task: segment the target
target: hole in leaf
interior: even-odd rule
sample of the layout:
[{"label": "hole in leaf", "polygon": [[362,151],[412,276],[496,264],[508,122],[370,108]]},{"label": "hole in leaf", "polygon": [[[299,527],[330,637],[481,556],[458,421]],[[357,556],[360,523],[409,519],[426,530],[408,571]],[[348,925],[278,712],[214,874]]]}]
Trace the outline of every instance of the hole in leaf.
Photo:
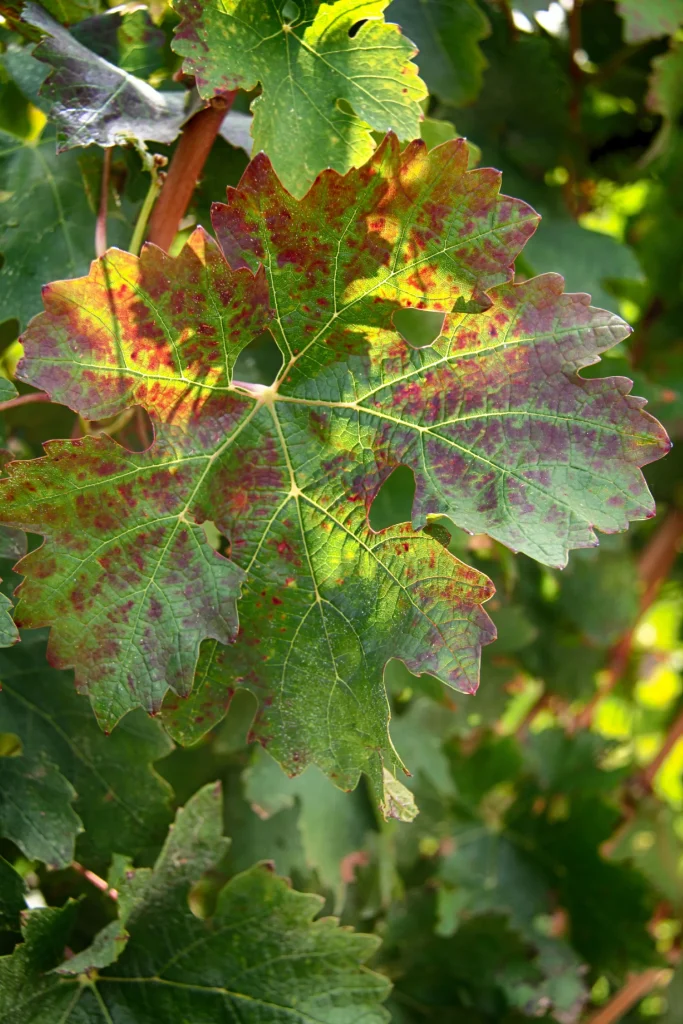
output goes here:
[{"label": "hole in leaf", "polygon": [[269,386],[274,383],[282,367],[282,354],[270,332],[264,331],[252,340],[239,355],[233,369],[233,383],[241,382]]},{"label": "hole in leaf", "polygon": [[122,415],[109,420],[103,421],[98,424],[104,431],[114,437],[119,443],[130,451],[139,452],[145,451],[151,445],[154,438],[154,429],[149,415],[146,410],[138,405],[132,409],[128,410]]},{"label": "hole in leaf", "polygon": [[351,117],[355,117],[354,111],[351,105],[343,98],[338,98],[335,104],[337,109],[346,115]]},{"label": "hole in leaf", "polygon": [[226,557],[230,557],[231,547],[230,541],[221,533],[216,525],[213,521],[206,520],[201,524],[203,529],[208,543],[217,552]]},{"label": "hole in leaf", "polygon": [[396,310],[393,315],[393,324],[410,346],[416,348],[423,348],[432,344],[442,332],[445,314],[434,310],[425,310],[409,308]]},{"label": "hole in leaf", "polygon": [[293,0],[286,0],[282,7],[281,12],[282,17],[286,22],[290,23],[297,20],[300,16],[300,6]]},{"label": "hole in leaf", "polygon": [[369,19],[363,19],[352,25],[348,31],[348,35],[350,38],[354,38],[362,26]]},{"label": "hole in leaf", "polygon": [[415,481],[413,471],[407,466],[398,466],[389,476],[382,485],[371,506],[369,520],[371,529],[378,531],[399,523],[410,522],[415,492]]}]

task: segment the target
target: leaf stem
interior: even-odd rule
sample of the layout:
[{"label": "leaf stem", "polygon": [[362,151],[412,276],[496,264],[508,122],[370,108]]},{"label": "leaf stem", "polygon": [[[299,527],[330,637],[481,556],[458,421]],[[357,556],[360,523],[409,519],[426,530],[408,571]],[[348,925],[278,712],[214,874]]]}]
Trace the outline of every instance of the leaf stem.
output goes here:
[{"label": "leaf stem", "polygon": [[159,172],[159,165],[154,158],[150,166],[151,180],[150,185],[137,218],[129,246],[129,251],[134,255],[139,255],[149,219],[162,186],[162,178]]},{"label": "leaf stem", "polygon": [[0,412],[4,411],[27,404],[37,402],[50,402],[51,398],[47,393],[38,391],[27,394],[20,395],[14,398],[0,403]]},{"label": "leaf stem", "polygon": [[195,187],[225,116],[232,105],[236,92],[230,92],[212,100],[209,106],[197,112],[186,125],[173,156],[161,193],[150,220],[148,241],[167,251],[185,214]]},{"label": "leaf stem", "polygon": [[79,862],[73,861],[70,867],[99,890],[116,902],[118,898],[118,891],[110,887],[106,881],[96,874],[83,866]]},{"label": "leaf stem", "polygon": [[104,155],[100,194],[100,202],[95,231],[95,254],[97,258],[103,255],[107,247],[107,223],[110,173],[111,163],[112,147],[106,147],[104,151]]}]

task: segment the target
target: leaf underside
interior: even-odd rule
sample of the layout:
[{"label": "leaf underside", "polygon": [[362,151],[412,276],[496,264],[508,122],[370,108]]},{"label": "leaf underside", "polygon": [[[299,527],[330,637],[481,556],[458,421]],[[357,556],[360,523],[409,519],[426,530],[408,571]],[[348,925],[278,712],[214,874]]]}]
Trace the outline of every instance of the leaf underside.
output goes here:
[{"label": "leaf underside", "polygon": [[[236,687],[251,689],[261,704],[252,732],[291,774],[313,761],[348,789],[365,770],[381,785],[382,764],[394,771],[399,763],[388,739],[383,667],[391,656],[466,693],[476,690],[480,649],[495,633],[481,605],[492,593],[488,579],[451,556],[431,518],[442,514],[470,532],[484,532],[551,565],[564,565],[568,549],[596,544],[594,528],[613,533],[654,512],[639,467],[665,454],[669,442],[624,378],[583,380],[576,372],[629,333],[618,316],[591,307],[586,295],[564,295],[557,274],[509,285],[512,263],[538,221],[529,206],[499,194],[500,174],[488,169],[467,171],[467,146],[462,139],[431,151],[416,141],[402,153],[391,135],[367,164],[343,177],[326,170],[301,202],[283,190],[266,155],[259,155],[213,218],[219,245],[199,228],[176,259],[149,245],[140,258],[112,249],[80,280],[53,283],[44,293],[46,310],[27,330],[19,376],[91,420],[116,414],[137,403],[149,412],[155,439],[145,452],[131,453],[105,435],[47,443],[44,459],[10,465],[2,502],[3,521],[45,536],[44,545],[21,561],[19,625],[51,625],[50,658],[57,667],[72,667],[106,729],[137,705],[162,714],[170,733],[184,742],[199,737],[224,714]],[[383,483],[399,464],[412,468],[416,485],[412,521],[376,533],[368,525],[369,508]],[[284,357],[272,388],[232,382],[237,355],[267,327]],[[413,349],[394,328],[393,312],[411,306],[444,312],[443,332],[430,347]],[[209,520],[229,541],[229,559],[211,549],[200,524]]]}]

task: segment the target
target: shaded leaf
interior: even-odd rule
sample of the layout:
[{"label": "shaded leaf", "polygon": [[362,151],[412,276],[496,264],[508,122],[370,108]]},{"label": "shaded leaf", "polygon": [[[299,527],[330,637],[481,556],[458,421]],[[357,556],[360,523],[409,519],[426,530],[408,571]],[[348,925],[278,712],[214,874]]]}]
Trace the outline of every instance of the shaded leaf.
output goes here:
[{"label": "shaded leaf", "polygon": [[417,45],[419,52],[418,65],[430,90],[443,102],[459,106],[475,99],[481,87],[484,69],[488,65],[478,45],[490,32],[488,19],[474,0],[393,0],[386,15],[398,23],[407,36]]},{"label": "shaded leaf", "polygon": [[33,759],[44,758],[56,766],[69,783],[58,784],[76,791],[77,797],[74,808],[87,831],[79,837],[78,851],[95,868],[107,864],[112,852],[119,850],[135,856],[154,848],[169,821],[169,789],[151,769],[151,763],[167,754],[171,746],[157,725],[141,715],[130,717],[112,737],[105,736],[94,721],[87,701],[75,693],[70,675],[55,671],[45,661],[45,634],[24,633],[21,645],[0,654],[0,728],[19,737],[25,757]]},{"label": "shaded leaf", "polygon": [[129,13],[115,14],[109,13],[82,21],[72,29],[72,34],[77,40],[111,64],[137,77],[146,79],[163,65],[166,39],[163,31],[153,25],[146,10],[138,9]]},{"label": "shaded leaf", "polygon": [[28,2],[23,14],[24,19],[47,35],[34,49],[34,56],[54,69],[48,76],[42,89],[43,93],[51,102],[50,116],[57,125],[58,150],[94,144],[108,147],[134,140],[151,140],[168,143],[175,139],[185,118],[182,93],[162,94],[142,80],[111,64],[83,45],[36,4]]},{"label": "shaded leaf", "polygon": [[639,43],[663,36],[672,35],[683,22],[683,0],[617,0],[617,8],[624,22],[624,40],[629,43]]},{"label": "shaded leaf", "polygon": [[317,871],[322,886],[334,893],[335,912],[339,912],[343,904],[345,881],[342,875],[342,860],[364,848],[367,832],[374,827],[374,821],[363,793],[357,790],[354,794],[341,793],[315,766],[310,766],[302,775],[289,779],[266,752],[257,747],[251,764],[244,774],[244,795],[261,817],[270,817],[298,804],[299,810],[297,822],[307,866]]},{"label": "shaded leaf", "polygon": [[681,827],[681,816],[668,807],[648,798],[641,802],[635,812],[616,833],[609,854],[610,858],[619,861],[628,861],[635,864],[678,913],[683,906],[683,831]]},{"label": "shaded leaf", "polygon": [[[0,321],[16,316],[22,326],[41,308],[41,287],[48,281],[62,275],[74,276],[86,271],[93,256],[96,214],[85,191],[80,159],[75,153],[55,154],[55,133],[49,127],[38,138],[29,142],[0,131],[0,170],[4,189],[9,195],[0,205],[0,252],[4,258],[0,271]],[[132,230],[118,211],[108,218],[108,233],[111,243],[126,244]]]},{"label": "shaded leaf", "polygon": [[[341,929],[332,917],[312,922],[322,903],[320,897],[294,892],[264,865],[232,878],[219,892],[215,910],[207,922],[194,916],[187,905],[191,886],[220,857],[227,843],[221,836],[221,794],[213,784],[199,791],[180,813],[154,868],[130,871],[122,892],[127,939],[114,966],[101,968],[94,980],[70,972],[71,960],[59,962],[68,936],[69,909],[33,911],[28,916],[24,941],[11,957],[0,959],[0,1009],[7,1024],[52,1024],[58,1018],[66,1024],[83,1020],[109,1022],[125,1015],[153,1020],[206,1017],[217,1024],[231,1024],[237,1018],[254,1024],[282,1020],[328,1024],[380,1023],[389,1019],[379,1004],[386,995],[389,983],[361,966],[376,947],[375,938]],[[102,957],[90,948],[77,956],[74,970]]]},{"label": "shaded leaf", "polygon": [[385,24],[382,13],[390,0],[338,0],[330,4],[307,0],[295,4],[273,3],[264,8],[260,0],[177,0],[175,8],[182,19],[172,47],[184,58],[184,71],[195,76],[200,95],[207,100],[225,91],[240,88],[249,91],[261,83],[263,93],[252,103],[254,150],[267,152],[280,179],[293,194],[302,195],[320,172],[329,166],[343,173],[367,160],[374,149],[370,131],[395,131],[402,140],[419,136],[420,104],[427,92],[410,60],[416,50],[395,25]]},{"label": "shaded leaf", "polygon": [[52,868],[67,867],[74,858],[76,837],[82,829],[81,821],[71,806],[76,795],[74,789],[53,764],[39,757],[30,758],[20,756],[0,756],[0,835],[13,841],[29,859],[42,861]]},{"label": "shaded leaf", "polygon": [[22,878],[4,858],[0,857],[0,932],[9,931],[19,932],[20,923],[20,914],[26,907],[24,896],[27,889]]}]

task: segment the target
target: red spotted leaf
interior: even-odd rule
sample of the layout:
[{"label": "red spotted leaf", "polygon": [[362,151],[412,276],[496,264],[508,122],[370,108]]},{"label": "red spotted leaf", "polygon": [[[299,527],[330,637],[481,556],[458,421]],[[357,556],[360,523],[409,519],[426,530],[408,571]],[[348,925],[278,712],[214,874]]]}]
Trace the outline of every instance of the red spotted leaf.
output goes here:
[{"label": "red spotted leaf", "polygon": [[[509,284],[512,263],[538,219],[529,206],[499,194],[500,175],[490,169],[467,171],[467,146],[462,140],[431,151],[415,142],[402,154],[391,135],[365,166],[344,176],[325,171],[301,202],[284,191],[263,154],[252,162],[241,183],[213,213],[220,249],[200,228],[176,260],[149,246],[140,259],[111,249],[83,279],[52,285],[45,294],[46,311],[29,325],[20,376],[90,418],[114,415],[137,403],[149,412],[155,440],[143,454],[130,453],[106,436],[48,444],[45,459],[13,465],[3,496],[3,520],[45,536],[44,546],[24,559],[19,619],[32,625],[52,623],[51,659],[72,666],[106,726],[139,703],[155,712],[168,689],[164,714],[170,732],[184,740],[198,737],[225,712],[235,688],[249,688],[260,701],[253,733],[291,773],[314,761],[346,787],[366,770],[381,784],[383,765],[395,771],[399,761],[388,739],[383,667],[392,656],[467,693],[476,690],[480,647],[494,636],[482,605],[492,591],[488,580],[450,555],[429,516],[446,515],[467,530],[483,531],[550,564],[563,564],[568,549],[595,543],[594,527],[612,532],[653,511],[639,467],[666,452],[667,439],[622,378],[584,380],[576,373],[628,332],[620,318],[590,307],[586,296],[562,295],[562,279],[551,274],[520,285]],[[412,522],[374,532],[368,512],[383,483],[398,465],[410,466],[417,482]],[[271,388],[232,381],[236,355],[267,325],[284,355],[282,368]],[[441,336],[427,348],[412,348],[394,327],[394,313],[409,306],[445,313]],[[230,540],[230,561],[210,550],[200,524],[208,519]],[[205,639],[192,695],[187,699],[200,641]],[[235,600],[241,584],[240,629],[235,641]]]}]

